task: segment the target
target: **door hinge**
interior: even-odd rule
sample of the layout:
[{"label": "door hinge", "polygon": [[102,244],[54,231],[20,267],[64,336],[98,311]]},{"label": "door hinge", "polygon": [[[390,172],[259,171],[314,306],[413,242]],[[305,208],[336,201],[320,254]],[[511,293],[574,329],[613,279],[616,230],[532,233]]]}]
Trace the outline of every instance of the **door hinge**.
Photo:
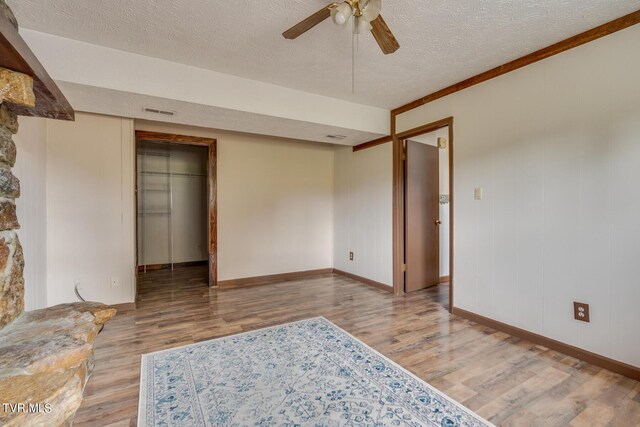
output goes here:
[{"label": "door hinge", "polygon": [[405,272],[407,271],[407,264],[402,264],[402,271]]}]

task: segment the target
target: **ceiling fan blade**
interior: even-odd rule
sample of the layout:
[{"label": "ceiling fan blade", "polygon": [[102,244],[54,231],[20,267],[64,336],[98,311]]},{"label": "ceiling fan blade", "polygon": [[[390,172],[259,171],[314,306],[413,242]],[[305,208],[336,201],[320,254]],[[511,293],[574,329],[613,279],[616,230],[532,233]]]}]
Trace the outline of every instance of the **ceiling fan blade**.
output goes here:
[{"label": "ceiling fan blade", "polygon": [[377,18],[370,23],[372,26],[371,32],[384,54],[389,54],[395,52],[400,46],[398,42],[384,20],[380,14]]},{"label": "ceiling fan blade", "polygon": [[332,3],[320,10],[294,26],[284,32],[283,35],[286,39],[294,39],[298,37],[317,25],[331,16],[331,10],[338,4]]}]

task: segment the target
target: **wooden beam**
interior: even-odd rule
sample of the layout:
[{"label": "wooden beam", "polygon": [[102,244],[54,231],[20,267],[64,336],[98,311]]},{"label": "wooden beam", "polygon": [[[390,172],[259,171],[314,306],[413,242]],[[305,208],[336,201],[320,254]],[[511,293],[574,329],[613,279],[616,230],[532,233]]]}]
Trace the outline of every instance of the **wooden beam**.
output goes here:
[{"label": "wooden beam", "polygon": [[25,74],[33,78],[36,101],[35,107],[6,103],[7,107],[18,115],[41,117],[63,120],[74,120],[75,114],[73,109],[58,87],[19,34],[15,25],[4,12],[0,17],[0,67]]},{"label": "wooden beam", "polygon": [[391,135],[388,135],[383,137],[379,138],[363,143],[357,145],[353,147],[353,152],[354,152],[377,146],[392,141],[392,139]]},{"label": "wooden beam", "polygon": [[392,117],[433,101],[518,69],[600,38],[640,23],[640,10],[639,10],[554,44],[504,64],[482,73],[418,99],[392,110]]}]

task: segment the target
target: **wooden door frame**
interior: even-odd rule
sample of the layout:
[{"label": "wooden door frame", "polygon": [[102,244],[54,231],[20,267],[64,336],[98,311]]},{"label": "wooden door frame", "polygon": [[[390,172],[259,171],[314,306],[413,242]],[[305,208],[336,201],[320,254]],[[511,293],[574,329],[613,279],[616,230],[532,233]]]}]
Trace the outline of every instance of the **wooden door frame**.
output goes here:
[{"label": "wooden door frame", "polygon": [[405,221],[404,203],[405,187],[403,167],[404,155],[403,140],[443,128],[448,126],[449,182],[449,238],[450,242],[449,249],[449,312],[453,311],[454,301],[454,222],[453,218],[454,208],[453,198],[454,190],[454,164],[453,160],[454,152],[454,134],[453,129],[454,123],[453,116],[398,133],[396,133],[396,114],[391,114],[391,133],[393,148],[393,197],[392,201],[393,219],[393,290],[396,295],[404,294],[405,278],[403,267],[406,247],[404,231]]},{"label": "wooden door frame", "polygon": [[[135,130],[136,152],[139,141],[201,146],[207,147],[208,151],[207,174],[208,178],[207,182],[208,194],[208,239],[209,287],[217,287],[217,139],[162,133]],[[136,241],[137,239],[137,211],[136,213]],[[136,196],[136,212],[137,210],[137,194]]]}]

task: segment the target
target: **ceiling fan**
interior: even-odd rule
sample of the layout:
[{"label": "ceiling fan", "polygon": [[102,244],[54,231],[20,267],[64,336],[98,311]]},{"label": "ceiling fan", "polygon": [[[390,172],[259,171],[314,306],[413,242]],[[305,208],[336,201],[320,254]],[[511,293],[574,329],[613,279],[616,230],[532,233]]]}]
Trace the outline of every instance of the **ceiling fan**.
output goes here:
[{"label": "ceiling fan", "polygon": [[286,39],[295,39],[330,17],[337,25],[344,25],[348,23],[353,16],[354,21],[354,32],[357,34],[363,34],[367,31],[371,32],[384,54],[389,54],[394,52],[400,47],[398,42],[380,14],[382,0],[347,0],[340,3],[331,3],[299,23],[284,32],[283,35]]}]

